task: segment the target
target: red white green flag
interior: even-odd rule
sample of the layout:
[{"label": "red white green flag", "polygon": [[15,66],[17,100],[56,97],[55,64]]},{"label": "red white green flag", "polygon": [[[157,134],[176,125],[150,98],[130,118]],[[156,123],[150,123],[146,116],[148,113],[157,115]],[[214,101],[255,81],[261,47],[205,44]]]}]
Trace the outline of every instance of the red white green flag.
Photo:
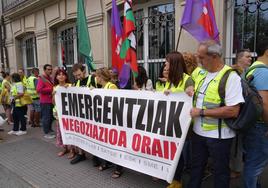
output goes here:
[{"label": "red white green flag", "polygon": [[137,76],[138,74],[137,66],[136,47],[136,38],[134,32],[136,30],[135,27],[135,18],[132,9],[132,0],[125,0],[124,7],[124,23],[123,21],[124,28],[123,35],[124,39],[121,47],[120,54],[120,58],[125,60],[125,63],[129,63],[134,76]]}]

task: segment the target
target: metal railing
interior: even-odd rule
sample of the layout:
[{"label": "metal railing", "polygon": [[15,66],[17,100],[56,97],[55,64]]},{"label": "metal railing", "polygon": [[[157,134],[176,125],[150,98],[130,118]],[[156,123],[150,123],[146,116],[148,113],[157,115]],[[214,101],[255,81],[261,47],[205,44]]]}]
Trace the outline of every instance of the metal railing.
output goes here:
[{"label": "metal railing", "polygon": [[165,58],[168,53],[174,51],[175,49],[175,8],[173,3],[169,3],[167,4],[162,4],[153,6],[148,8],[148,13],[146,14],[144,13],[145,9],[142,9],[135,11],[136,28],[137,50],[137,58],[139,65],[143,65],[147,69],[147,73],[149,77],[152,81],[154,85],[158,78],[161,66],[165,63]]}]

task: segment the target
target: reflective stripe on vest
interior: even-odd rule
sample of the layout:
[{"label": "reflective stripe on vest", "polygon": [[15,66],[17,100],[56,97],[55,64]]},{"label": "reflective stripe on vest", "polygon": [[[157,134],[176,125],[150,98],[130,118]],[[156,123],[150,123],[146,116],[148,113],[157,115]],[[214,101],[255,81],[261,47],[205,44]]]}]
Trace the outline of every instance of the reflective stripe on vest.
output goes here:
[{"label": "reflective stripe on vest", "polygon": [[[86,87],[90,87],[91,85],[91,75],[89,75],[88,78],[86,85]],[[80,80],[78,80],[75,86],[80,87]]]},{"label": "reflective stripe on vest", "polygon": [[[205,91],[204,92],[204,97],[202,105],[202,109],[212,109],[220,107],[221,101],[221,99],[218,92],[219,85],[221,80],[223,76],[227,70],[231,69],[232,68],[226,65],[219,71],[219,72],[214,79],[213,79],[209,82],[207,87]],[[196,101],[201,87],[204,82],[207,75],[207,71],[203,70],[200,70],[198,74],[197,73],[194,79],[195,81],[195,87],[194,106],[196,106]],[[201,118],[201,125],[203,130],[206,131],[217,130],[218,128],[218,123],[219,119],[205,116],[206,117]],[[226,125],[223,120],[222,123],[222,127],[226,127]]]},{"label": "reflective stripe on vest", "polygon": [[[12,85],[11,93],[13,97],[16,97],[18,94],[18,90],[16,89],[20,86],[24,87],[22,82],[16,82],[18,83],[14,83],[13,87]],[[21,105],[20,99],[18,98],[16,99],[15,100],[15,105],[16,107],[20,107],[24,105]]]},{"label": "reflective stripe on vest", "polygon": [[32,97],[30,98],[35,99],[39,98],[39,96],[37,92],[35,87],[35,83],[34,83],[37,78],[34,76],[30,76],[27,81],[27,87],[26,85],[27,91],[27,93]]},{"label": "reflective stripe on vest", "polygon": [[184,73],[183,76],[183,80],[181,81],[180,82],[177,87],[176,87],[168,81],[166,82],[164,90],[171,90],[171,92],[184,92],[185,90],[185,86],[187,81],[190,77],[190,76]]}]

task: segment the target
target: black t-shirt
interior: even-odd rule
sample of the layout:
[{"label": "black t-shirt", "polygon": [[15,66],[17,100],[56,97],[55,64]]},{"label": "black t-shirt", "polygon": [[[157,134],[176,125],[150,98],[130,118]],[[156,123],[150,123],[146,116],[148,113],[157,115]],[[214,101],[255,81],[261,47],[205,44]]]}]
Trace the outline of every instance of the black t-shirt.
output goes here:
[{"label": "black t-shirt", "polygon": [[[87,85],[88,77],[87,75],[87,77],[81,80],[80,81],[80,86],[86,86]],[[76,83],[77,83],[77,82],[76,81]]]}]

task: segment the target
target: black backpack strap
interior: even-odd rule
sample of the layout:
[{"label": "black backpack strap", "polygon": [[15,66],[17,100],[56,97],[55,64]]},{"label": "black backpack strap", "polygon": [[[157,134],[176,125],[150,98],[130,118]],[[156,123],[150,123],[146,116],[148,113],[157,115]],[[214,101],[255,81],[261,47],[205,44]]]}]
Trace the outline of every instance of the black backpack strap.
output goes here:
[{"label": "black backpack strap", "polygon": [[221,99],[221,106],[224,106],[225,104],[225,90],[227,81],[231,72],[235,71],[237,70],[231,69],[230,69],[226,71],[223,76],[221,80],[220,81],[219,87],[218,90],[219,95]]},{"label": "black backpack strap", "polygon": [[246,72],[244,76],[245,76],[244,79],[250,83],[254,78],[254,76],[250,76],[252,77],[247,78],[248,73],[253,70],[257,68],[267,68],[268,70],[268,66],[264,64],[259,64],[257,65],[251,66]]},{"label": "black backpack strap", "polygon": [[[220,107],[225,106],[225,90],[227,81],[231,72],[235,71],[237,70],[231,69],[230,69],[226,71],[220,81],[219,87],[218,90],[219,95],[221,99]],[[218,120],[218,127],[219,139],[221,139],[221,134],[222,120],[224,119],[220,118]]]}]

